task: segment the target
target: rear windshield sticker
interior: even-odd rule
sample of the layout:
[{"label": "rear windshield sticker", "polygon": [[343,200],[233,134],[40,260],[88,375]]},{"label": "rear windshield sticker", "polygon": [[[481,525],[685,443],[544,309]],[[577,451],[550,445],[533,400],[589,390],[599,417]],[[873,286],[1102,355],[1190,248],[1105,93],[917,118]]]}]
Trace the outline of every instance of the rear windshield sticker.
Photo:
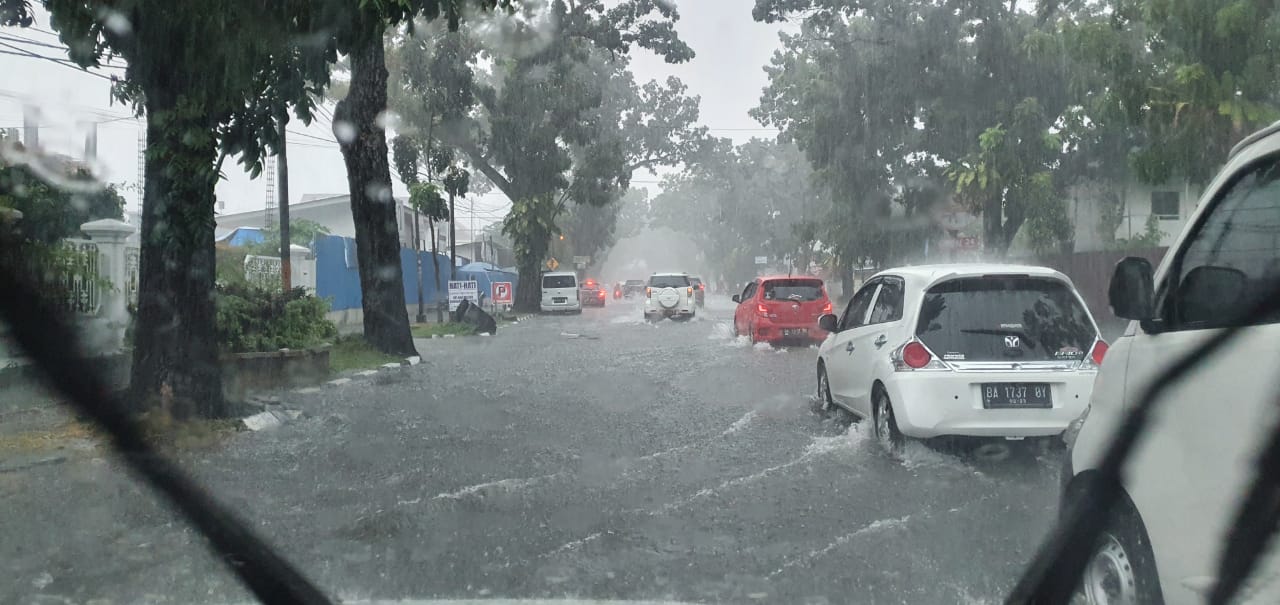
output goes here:
[{"label": "rear windshield sticker", "polygon": [[1067,357],[1078,357],[1083,355],[1083,350],[1079,348],[1071,346],[1064,346],[1055,353],[1055,356],[1060,358]]},{"label": "rear windshield sticker", "polygon": [[965,360],[965,354],[953,352],[948,352],[950,353],[946,353],[942,356],[943,360],[952,361]]},{"label": "rear windshield sticker", "polygon": [[1024,324],[1020,323],[1001,323],[999,327],[1002,329],[1022,329]]}]

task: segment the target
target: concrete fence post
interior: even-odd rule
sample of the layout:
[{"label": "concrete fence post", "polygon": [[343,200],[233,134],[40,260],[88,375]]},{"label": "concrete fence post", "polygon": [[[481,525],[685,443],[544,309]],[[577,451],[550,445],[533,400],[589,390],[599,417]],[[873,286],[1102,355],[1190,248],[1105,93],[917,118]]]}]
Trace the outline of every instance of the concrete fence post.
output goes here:
[{"label": "concrete fence post", "polygon": [[135,233],[136,227],[117,219],[100,219],[82,224],[80,228],[97,247],[100,256],[99,276],[110,283],[110,287],[103,290],[100,295],[101,308],[92,333],[86,335],[91,353],[112,353],[122,349],[125,334],[130,320],[128,309],[126,250],[126,240]]}]

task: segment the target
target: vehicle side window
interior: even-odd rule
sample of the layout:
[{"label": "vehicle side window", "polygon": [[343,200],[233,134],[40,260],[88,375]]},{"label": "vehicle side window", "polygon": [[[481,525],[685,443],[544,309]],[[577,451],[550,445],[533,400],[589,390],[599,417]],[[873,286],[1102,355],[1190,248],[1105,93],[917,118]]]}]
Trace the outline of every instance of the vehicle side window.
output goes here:
[{"label": "vehicle side window", "polygon": [[842,331],[864,325],[864,319],[873,298],[881,282],[877,280],[865,284],[850,301],[843,314],[838,325],[838,330]]},{"label": "vehicle side window", "polygon": [[902,280],[895,278],[885,278],[876,299],[867,323],[869,325],[897,321],[902,318],[903,306],[903,294],[904,286]]},{"label": "vehicle side window", "polygon": [[[1162,314],[1168,330],[1187,330],[1226,326],[1256,304],[1280,283],[1280,159],[1272,157],[1259,164],[1233,183],[1209,210],[1183,248],[1175,274],[1168,283]],[[1273,314],[1254,323],[1280,323],[1280,314]]]},{"label": "vehicle side window", "polygon": [[755,294],[757,290],[758,284],[755,282],[750,282],[746,287],[741,297],[740,298],[742,302],[746,302],[752,298]]}]

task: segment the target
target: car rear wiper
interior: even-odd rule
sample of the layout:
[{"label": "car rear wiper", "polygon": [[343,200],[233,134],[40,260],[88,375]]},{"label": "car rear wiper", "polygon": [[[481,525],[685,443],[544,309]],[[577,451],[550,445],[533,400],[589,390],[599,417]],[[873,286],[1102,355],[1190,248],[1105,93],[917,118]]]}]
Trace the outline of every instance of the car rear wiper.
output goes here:
[{"label": "car rear wiper", "polygon": [[[1063,517],[1020,578],[1006,602],[1012,604],[1030,603],[1040,605],[1065,604],[1071,599],[1107,520],[1122,491],[1120,472],[1149,421],[1159,398],[1174,384],[1225,346],[1245,328],[1280,309],[1280,286],[1276,286],[1258,303],[1193,349],[1179,357],[1149,382],[1114,434],[1094,472],[1094,476],[1073,502],[1067,502]],[[1209,603],[1227,603],[1242,585],[1270,542],[1280,510],[1280,429],[1278,425],[1263,451],[1258,471],[1227,535],[1233,541],[1226,545],[1219,567],[1233,566],[1219,577],[1210,594]]]},{"label": "car rear wiper", "polygon": [[211,547],[260,602],[275,604],[329,604],[330,599],[228,509],[221,505],[170,461],[158,453],[128,417],[126,403],[112,391],[95,365],[80,356],[79,339],[66,314],[62,312],[26,266],[18,251],[20,244],[13,237],[0,232],[0,292],[0,319],[7,322],[13,338],[37,365],[49,386],[65,395],[69,405],[104,431],[112,448],[119,454],[125,465],[158,492],[209,541]]}]

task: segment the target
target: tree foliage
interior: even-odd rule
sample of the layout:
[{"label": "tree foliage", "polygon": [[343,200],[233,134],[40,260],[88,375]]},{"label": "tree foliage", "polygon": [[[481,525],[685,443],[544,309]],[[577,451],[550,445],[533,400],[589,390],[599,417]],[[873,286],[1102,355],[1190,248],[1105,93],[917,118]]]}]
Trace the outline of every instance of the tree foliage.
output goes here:
[{"label": "tree foliage", "polygon": [[[395,64],[404,70],[405,93],[396,104],[409,128],[463,154],[468,164],[514,202],[503,229],[512,239],[523,284],[535,284],[552,236],[562,231],[556,221],[573,205],[605,207],[615,203],[628,188],[632,171],[679,161],[706,133],[695,126],[697,102],[677,79],[637,85],[627,67],[627,53],[636,46],[648,49],[675,63],[689,60],[694,53],[676,36],[673,25],[678,16],[672,4],[647,0],[628,0],[609,6],[600,1],[571,2],[552,0],[541,15],[528,7],[518,15],[462,28],[456,38],[429,46],[410,41],[397,47]],[[537,304],[537,288],[521,288],[516,305],[525,309]]]}]

